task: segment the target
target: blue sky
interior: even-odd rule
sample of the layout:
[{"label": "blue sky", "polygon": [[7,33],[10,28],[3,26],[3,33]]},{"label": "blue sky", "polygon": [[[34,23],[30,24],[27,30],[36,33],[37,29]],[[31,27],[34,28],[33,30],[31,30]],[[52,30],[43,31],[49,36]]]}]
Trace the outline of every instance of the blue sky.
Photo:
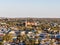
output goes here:
[{"label": "blue sky", "polygon": [[32,17],[45,18],[60,18],[60,0],[0,0],[0,17]]}]

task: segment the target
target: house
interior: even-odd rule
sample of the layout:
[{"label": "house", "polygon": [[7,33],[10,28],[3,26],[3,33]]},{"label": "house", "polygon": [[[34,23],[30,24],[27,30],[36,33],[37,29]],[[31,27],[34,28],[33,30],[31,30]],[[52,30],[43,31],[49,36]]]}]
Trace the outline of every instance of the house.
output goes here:
[{"label": "house", "polygon": [[26,26],[25,24],[26,28],[28,26],[37,26],[38,24],[38,23],[33,21],[31,22],[27,21],[25,22]]}]

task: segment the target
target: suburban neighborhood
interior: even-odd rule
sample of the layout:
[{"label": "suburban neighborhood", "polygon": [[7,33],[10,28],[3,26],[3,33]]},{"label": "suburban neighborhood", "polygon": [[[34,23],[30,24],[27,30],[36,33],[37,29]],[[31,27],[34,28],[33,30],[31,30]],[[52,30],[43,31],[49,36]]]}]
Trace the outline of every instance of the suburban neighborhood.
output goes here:
[{"label": "suburban neighborhood", "polygon": [[58,18],[0,18],[0,45],[60,45],[60,19]]}]

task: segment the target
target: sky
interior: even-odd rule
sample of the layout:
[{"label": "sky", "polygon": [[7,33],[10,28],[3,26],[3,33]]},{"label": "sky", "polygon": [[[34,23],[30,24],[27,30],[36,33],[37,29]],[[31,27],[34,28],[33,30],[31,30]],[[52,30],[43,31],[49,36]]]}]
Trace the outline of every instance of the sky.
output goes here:
[{"label": "sky", "polygon": [[60,0],[0,0],[0,17],[15,17],[13,18],[18,17],[34,17],[37,18],[35,17],[40,18],[60,18]]}]

